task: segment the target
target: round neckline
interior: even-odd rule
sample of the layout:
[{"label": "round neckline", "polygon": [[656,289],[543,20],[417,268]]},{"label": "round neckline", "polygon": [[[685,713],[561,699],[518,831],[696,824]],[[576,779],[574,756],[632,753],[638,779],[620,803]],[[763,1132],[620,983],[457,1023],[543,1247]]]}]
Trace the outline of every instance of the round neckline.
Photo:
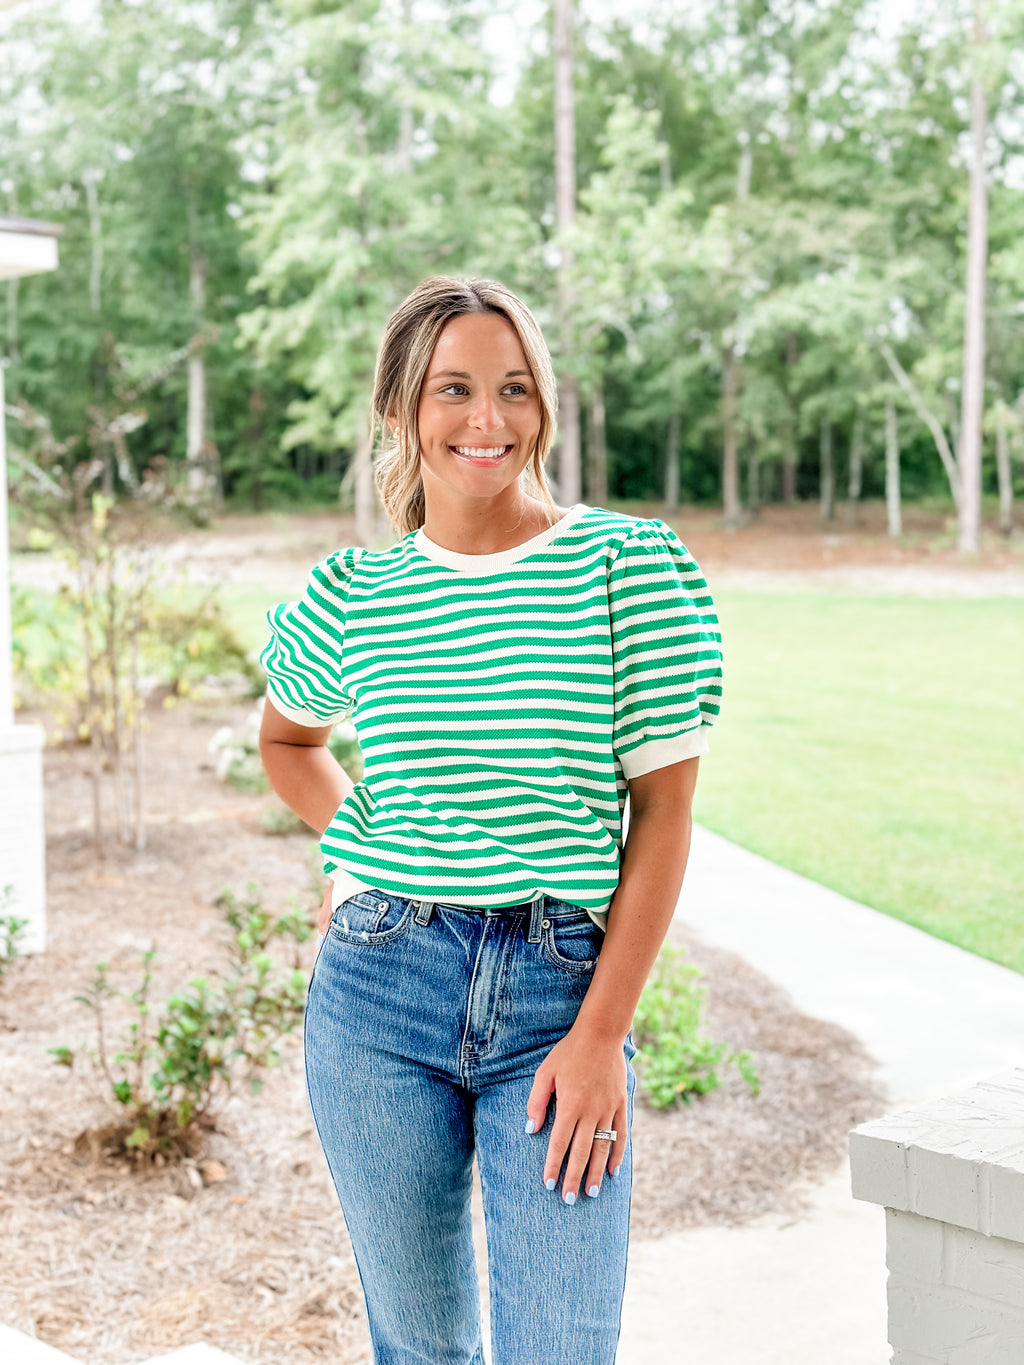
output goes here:
[{"label": "round neckline", "polygon": [[590,508],[585,503],[575,503],[556,522],[537,535],[504,551],[485,553],[468,553],[452,551],[433,542],[421,527],[412,534],[412,547],[424,557],[442,565],[466,572],[487,573],[515,563],[545,547]]}]

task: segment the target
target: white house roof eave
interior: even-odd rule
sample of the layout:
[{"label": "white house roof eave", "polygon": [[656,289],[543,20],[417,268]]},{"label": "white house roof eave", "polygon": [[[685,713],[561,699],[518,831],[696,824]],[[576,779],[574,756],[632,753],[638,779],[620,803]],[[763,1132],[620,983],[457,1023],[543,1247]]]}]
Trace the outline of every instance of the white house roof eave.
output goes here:
[{"label": "white house roof eave", "polygon": [[0,280],[56,270],[58,266],[57,239],[64,230],[60,225],[0,213]]}]

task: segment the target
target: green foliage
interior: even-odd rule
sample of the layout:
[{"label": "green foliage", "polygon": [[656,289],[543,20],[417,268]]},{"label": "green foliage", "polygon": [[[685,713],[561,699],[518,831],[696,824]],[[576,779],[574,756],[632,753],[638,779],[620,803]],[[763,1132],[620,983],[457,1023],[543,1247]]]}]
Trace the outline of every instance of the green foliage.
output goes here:
[{"label": "green foliage", "polygon": [[233,678],[242,692],[253,696],[263,685],[263,675],[227,620],[218,597],[210,590],[197,595],[187,592],[184,583],[180,582],[168,592],[156,594],[141,643],[144,670],[179,696],[190,694],[204,681]]},{"label": "green foliage", "polygon": [[[216,757],[217,776],[242,793],[257,794],[269,790],[259,753],[259,735],[264,701],[260,699],[243,723],[238,727],[224,726],[216,731],[209,744],[209,752]],[[328,749],[354,782],[359,782],[363,773],[362,758],[354,726],[348,721],[342,721],[334,727],[328,741]],[[285,820],[280,832],[291,832]]]},{"label": "green foliage", "polygon": [[363,775],[363,764],[362,755],[354,725],[349,721],[342,721],[335,725],[328,741],[328,749],[354,783],[360,781]]},{"label": "green foliage", "polygon": [[29,921],[8,912],[14,899],[14,888],[12,883],[0,888],[0,984],[20,953],[20,944]]},{"label": "green foliage", "polygon": [[264,833],[272,837],[286,837],[306,832],[308,828],[302,820],[287,807],[281,806],[276,808],[262,812],[260,818],[260,825]]},{"label": "green foliage", "polygon": [[[97,1029],[97,1049],[89,1055],[102,1090],[119,1114],[113,1150],[136,1161],[177,1158],[195,1152],[204,1129],[214,1128],[219,1104],[242,1084],[254,1095],[263,1086],[262,1074],[279,1060],[277,1044],[297,1027],[303,1015],[306,981],[298,965],[297,949],[313,932],[307,916],[294,907],[277,916],[263,908],[257,883],[249,883],[243,898],[226,888],[217,901],[229,931],[227,971],[193,979],[155,1011],[149,1001],[155,948],[142,954],[142,980],[129,995],[135,1014],[113,1055],[105,1035],[106,1006],[118,993],[109,981],[107,963],[99,963],[91,983],[75,998],[93,1013]],[[65,1045],[48,1049],[57,1065],[73,1066],[78,1053]],[[271,951],[276,940],[292,946],[292,965],[280,966]]]},{"label": "green foliage", "polygon": [[632,1027],[638,1052],[636,1063],[639,1080],[651,1106],[666,1109],[679,1101],[688,1102],[693,1094],[705,1094],[719,1086],[721,1068],[734,1065],[755,1096],[759,1091],[759,1082],[750,1053],[730,1051],[727,1044],[713,1042],[703,1034],[702,1015],[705,993],[696,983],[701,973],[698,967],[684,960],[684,951],[668,944],[664,945],[639,1002]]},{"label": "green foliage", "polygon": [[[202,6],[106,5],[0,13],[0,143],[9,211],[61,223],[61,270],[14,282],[0,294],[0,334],[7,337],[9,402],[45,413],[70,466],[100,458],[111,489],[138,477],[156,456],[181,469],[186,451],[187,361],[201,355],[211,397],[202,456],[227,499],[262,506],[332,500],[364,436],[373,354],[387,312],[427,272],[502,277],[534,306],[552,341],[559,250],[575,250],[573,336],[558,363],[579,369],[585,405],[604,386],[612,491],[646,499],[662,492],[667,434],[677,432],[682,499],[712,499],[721,488],[725,351],[738,384],[736,431],[740,456],[766,467],[765,487],[778,491],[783,465],[806,495],[817,490],[820,425],[832,426],[841,487],[858,417],[866,434],[865,493],[880,491],[884,400],[897,395],[907,492],[940,493],[945,477],[929,434],[880,357],[887,340],[928,407],[956,437],[963,321],[968,85],[980,72],[989,98],[989,408],[1015,409],[1024,378],[1020,301],[1024,287],[1014,115],[1021,102],[1021,5],[989,6],[987,44],[974,52],[964,8],[923,0],[883,38],[867,0],[820,0],[800,8],[785,0],[727,0],[699,11],[641,3],[632,22],[579,15],[575,45],[578,224],[565,242],[555,243],[550,22],[520,31],[526,67],[500,107],[491,96],[511,63],[488,59],[482,24],[489,9],[470,0],[273,4],[213,0]],[[994,488],[991,429],[984,478]]]},{"label": "green foliage", "polygon": [[243,794],[259,794],[270,790],[259,754],[259,733],[262,714],[262,701],[249,714],[240,727],[223,726],[216,731],[209,743],[209,751],[216,759],[217,777]]},{"label": "green foliage", "polygon": [[[148,694],[161,691],[173,697],[188,697],[213,684],[222,692],[229,683],[235,695],[253,695],[263,684],[262,674],[226,618],[219,599],[209,591],[197,594],[188,590],[184,581],[166,584],[160,567],[139,622],[137,640],[141,706]],[[89,702],[82,619],[74,586],[70,583],[55,593],[15,587],[13,593],[12,640],[16,707],[44,708],[51,722],[50,737],[53,742],[77,741],[88,742],[97,714]],[[91,619],[96,630],[108,624],[97,612]]]}]

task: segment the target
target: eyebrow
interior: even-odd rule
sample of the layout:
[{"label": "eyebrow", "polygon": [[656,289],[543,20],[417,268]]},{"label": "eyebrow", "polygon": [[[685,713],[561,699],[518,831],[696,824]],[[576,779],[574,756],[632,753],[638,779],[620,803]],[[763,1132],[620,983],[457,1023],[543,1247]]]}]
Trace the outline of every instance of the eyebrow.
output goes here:
[{"label": "eyebrow", "polygon": [[[443,370],[434,373],[430,378],[446,377],[452,377],[460,379],[469,379],[472,377],[469,373],[450,370]],[[522,369],[506,372],[505,378],[524,376],[529,377],[530,371]]]}]

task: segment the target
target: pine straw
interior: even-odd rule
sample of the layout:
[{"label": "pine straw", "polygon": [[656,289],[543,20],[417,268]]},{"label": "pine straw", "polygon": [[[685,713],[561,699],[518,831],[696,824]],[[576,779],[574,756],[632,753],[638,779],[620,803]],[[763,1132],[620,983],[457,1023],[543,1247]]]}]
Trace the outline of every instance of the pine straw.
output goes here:
[{"label": "pine straw", "polygon": [[[269,839],[258,831],[259,799],[242,798],[214,781],[205,746],[216,725],[241,719],[245,707],[202,719],[182,713],[157,714],[148,744],[153,819],[147,852],[138,856],[107,845],[99,863],[81,827],[89,796],[80,753],[46,753],[50,945],[46,954],[17,963],[0,989],[7,1025],[0,1049],[0,1319],[88,1362],[129,1362],[202,1339],[248,1361],[353,1364],[369,1357],[358,1279],[304,1096],[300,1045],[292,1039],[259,1098],[232,1098],[202,1154],[180,1166],[132,1172],[103,1158],[101,1137],[75,1139],[112,1121],[82,1072],[49,1065],[46,1047],[77,1043],[91,1033],[89,1016],[73,999],[100,959],[108,961],[112,983],[131,990],[138,982],[138,955],[154,941],[158,948],[151,999],[157,1000],[221,959],[222,930],[212,901],[226,882],[239,890],[255,875],[272,907],[306,886],[304,838]],[[848,1128],[884,1107],[862,1048],[840,1028],[798,1015],[784,993],[732,955],[700,945],[681,933],[707,974],[709,1028],[713,1035],[755,1052],[764,1091],[756,1100],[735,1076],[708,1097],[666,1115],[638,1108],[635,1124],[634,1236],[651,1236],[684,1226],[798,1216],[812,1182],[829,1177],[842,1159]]]}]

